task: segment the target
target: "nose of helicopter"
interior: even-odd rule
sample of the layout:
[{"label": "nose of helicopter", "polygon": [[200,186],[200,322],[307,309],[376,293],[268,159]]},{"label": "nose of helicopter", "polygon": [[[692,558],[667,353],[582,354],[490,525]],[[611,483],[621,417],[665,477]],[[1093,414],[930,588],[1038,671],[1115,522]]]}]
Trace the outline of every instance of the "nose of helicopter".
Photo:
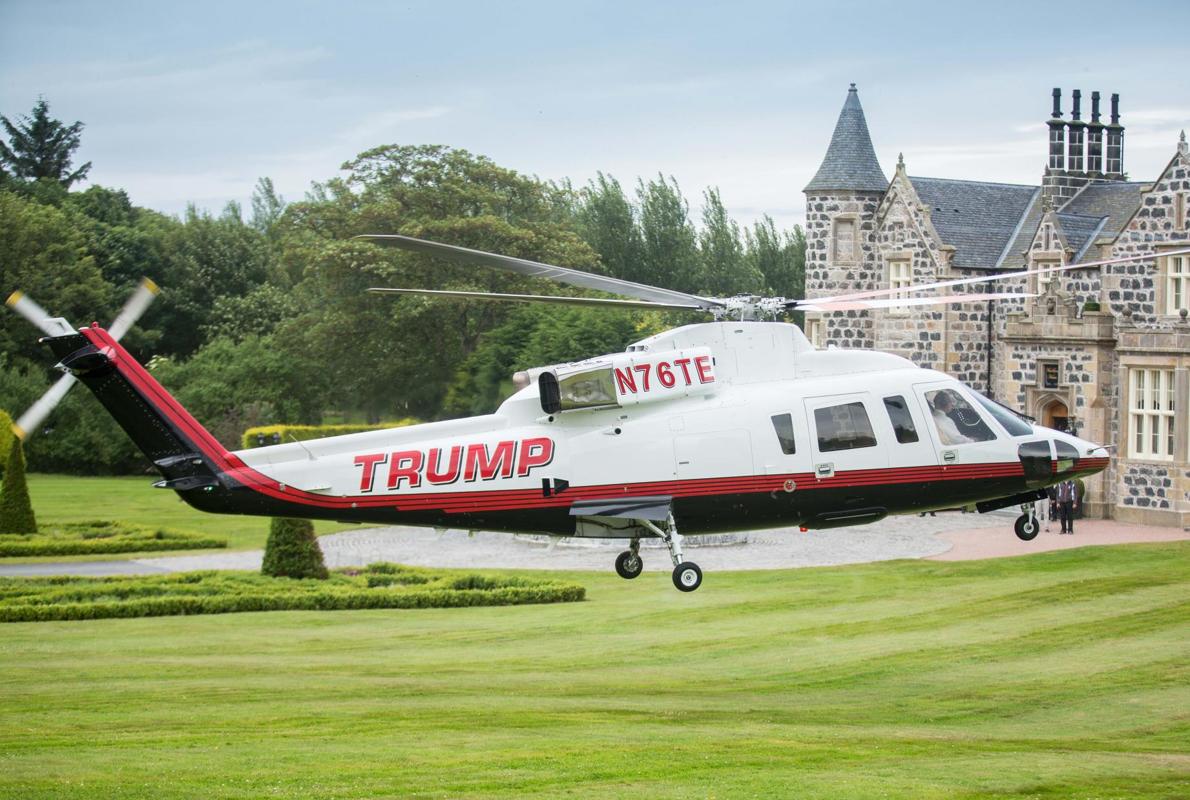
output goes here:
[{"label": "nose of helicopter", "polygon": [[1102,445],[1059,431],[1053,431],[1052,436],[1054,447],[1054,462],[1053,467],[1055,476],[1062,478],[1091,475],[1103,471],[1109,464],[1110,455],[1107,448]]}]

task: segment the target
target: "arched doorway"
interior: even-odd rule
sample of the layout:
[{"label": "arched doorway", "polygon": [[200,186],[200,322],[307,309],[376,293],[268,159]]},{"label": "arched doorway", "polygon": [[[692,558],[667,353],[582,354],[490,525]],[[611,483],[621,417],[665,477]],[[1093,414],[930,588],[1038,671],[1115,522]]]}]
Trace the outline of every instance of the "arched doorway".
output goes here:
[{"label": "arched doorway", "polygon": [[1061,431],[1069,431],[1069,412],[1066,404],[1059,400],[1055,399],[1042,408],[1041,420],[1043,425]]}]

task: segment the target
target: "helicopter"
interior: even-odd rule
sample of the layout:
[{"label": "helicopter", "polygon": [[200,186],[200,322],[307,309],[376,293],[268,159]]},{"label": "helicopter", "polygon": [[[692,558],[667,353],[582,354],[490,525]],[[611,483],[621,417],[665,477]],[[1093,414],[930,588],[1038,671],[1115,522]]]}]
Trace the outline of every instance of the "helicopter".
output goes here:
[{"label": "helicopter", "polygon": [[1028,542],[1040,531],[1033,505],[1051,484],[1100,472],[1109,464],[1108,447],[1039,425],[944,374],[881,351],[814,348],[798,326],[774,319],[794,310],[829,312],[1030,297],[1018,291],[924,295],[928,291],[1145,258],[1152,254],[817,298],[705,297],[533,261],[400,235],[357,236],[415,253],[614,294],[619,298],[512,294],[376,287],[377,294],[703,312],[713,320],[677,327],[635,342],[626,351],[526,370],[514,376],[515,391],[491,414],[235,451],[226,450],[117,340],[128,325],[74,329],[30,302],[10,304],[42,329],[61,370],[86,385],[163,475],[153,486],[174,491],[195,509],[209,512],[626,540],[614,568],[623,579],[642,573],[641,539],[660,538],[669,552],[674,587],[688,593],[702,586],[702,570],[684,555],[685,537],[773,527],[824,529],[877,522],[888,516],[972,505],[981,513],[1019,505],[1015,534]]}]

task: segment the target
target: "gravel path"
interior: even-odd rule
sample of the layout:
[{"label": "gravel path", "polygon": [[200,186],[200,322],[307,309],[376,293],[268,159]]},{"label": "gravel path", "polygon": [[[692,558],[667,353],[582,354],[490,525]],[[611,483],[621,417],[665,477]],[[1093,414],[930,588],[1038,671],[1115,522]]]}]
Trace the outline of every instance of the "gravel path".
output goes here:
[{"label": "gravel path", "polygon": [[[835,565],[910,558],[961,560],[1012,556],[1091,545],[1190,540],[1190,531],[1123,524],[1108,520],[1079,520],[1075,537],[1058,535],[1056,522],[1031,542],[1022,542],[1013,534],[1014,509],[982,515],[945,512],[933,517],[899,516],[868,525],[803,533],[794,527],[686,541],[686,557],[707,571],[771,569]],[[424,528],[384,527],[328,535],[319,539],[328,567],[361,566],[383,560],[419,566],[610,571],[617,554],[627,547],[623,540],[561,539],[480,532],[473,535],[458,531],[440,533]],[[217,569],[260,570],[262,550],[126,560],[0,565],[0,576],[145,574]],[[668,553],[658,540],[641,542],[646,569],[669,571]]]},{"label": "gravel path", "polygon": [[[784,528],[708,539],[734,539],[733,543],[704,543],[688,538],[685,555],[706,570],[743,570],[820,566],[933,556],[944,552],[952,546],[935,535],[942,531],[993,527],[1011,531],[1012,515],[980,515],[949,512],[933,517],[894,517],[869,525],[802,533],[796,528]],[[436,532],[429,528],[384,527],[327,535],[319,539],[328,567],[361,566],[382,560],[420,566],[509,568],[611,571],[616,556],[628,543],[620,540],[551,539],[495,533]],[[0,575],[105,574],[131,574],[216,569],[259,570],[263,551],[257,550],[119,561],[38,563],[0,566]],[[660,542],[644,541],[641,548],[647,569],[670,569],[668,554]]]}]

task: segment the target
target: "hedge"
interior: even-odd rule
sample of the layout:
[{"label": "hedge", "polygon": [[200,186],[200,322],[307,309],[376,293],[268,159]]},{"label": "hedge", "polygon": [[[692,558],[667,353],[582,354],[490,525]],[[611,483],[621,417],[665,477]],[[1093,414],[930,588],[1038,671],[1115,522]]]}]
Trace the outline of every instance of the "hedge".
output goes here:
[{"label": "hedge", "polygon": [[[399,567],[385,571],[338,570],[326,581],[276,578],[241,572],[206,572],[101,578],[71,577],[0,579],[0,622],[25,622],[287,610],[339,610],[446,608],[582,601],[586,590],[580,585],[496,575],[487,576]],[[372,579],[382,577],[405,580],[401,583],[371,585]]]},{"label": "hedge", "polygon": [[380,430],[417,424],[418,420],[411,418],[405,418],[400,420],[371,425],[365,424],[303,425],[288,425],[282,424],[253,427],[245,431],[242,438],[243,449],[247,449],[298,440],[302,441],[362,432]]},{"label": "hedge", "polygon": [[111,521],[89,521],[76,523],[66,523],[45,528],[34,534],[0,534],[0,557],[19,557],[65,555],[102,554],[224,548],[228,545],[226,539],[206,536],[166,528]]}]

